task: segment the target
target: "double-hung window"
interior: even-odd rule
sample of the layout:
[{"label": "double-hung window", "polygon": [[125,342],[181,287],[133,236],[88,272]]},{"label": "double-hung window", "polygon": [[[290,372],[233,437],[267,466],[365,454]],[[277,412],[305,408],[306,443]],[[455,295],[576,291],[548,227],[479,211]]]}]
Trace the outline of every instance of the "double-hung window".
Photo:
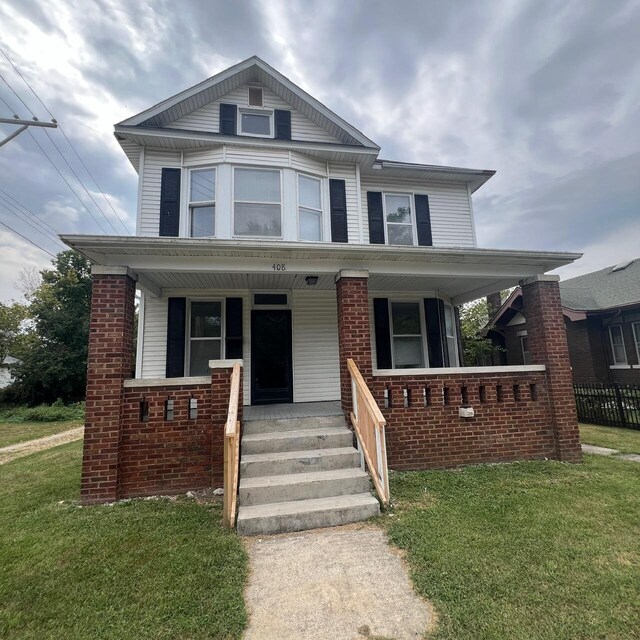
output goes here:
[{"label": "double-hung window", "polygon": [[634,339],[636,350],[636,357],[638,365],[640,365],[640,322],[636,322],[632,324],[633,329]]},{"label": "double-hung window", "polygon": [[456,331],[455,313],[452,306],[448,304],[444,304],[444,321],[446,344],[448,355],[449,366],[454,367],[458,366],[458,355]]},{"label": "double-hung window", "polygon": [[385,194],[384,199],[385,218],[386,230],[387,244],[394,245],[414,245],[414,231],[412,205],[412,199],[410,195],[404,194]]},{"label": "double-hung window", "polygon": [[215,237],[215,201],[216,171],[213,167],[206,169],[194,169],[190,171],[189,198],[189,220],[191,237]]},{"label": "double-hung window", "polygon": [[190,306],[190,316],[188,346],[189,368],[189,376],[209,375],[209,361],[220,359],[222,352],[222,301],[191,301]]},{"label": "double-hung window", "polygon": [[609,332],[613,357],[613,365],[624,365],[628,364],[623,335],[622,325],[609,325]]},{"label": "double-hung window", "polygon": [[281,237],[281,178],[279,170],[244,168],[235,168],[234,173],[234,236],[263,237]]},{"label": "double-hung window", "polygon": [[421,311],[419,302],[390,302],[393,368],[425,368],[424,342],[423,337]]},{"label": "double-hung window", "polygon": [[302,174],[298,174],[298,209],[299,239],[306,241],[322,241],[322,180]]}]

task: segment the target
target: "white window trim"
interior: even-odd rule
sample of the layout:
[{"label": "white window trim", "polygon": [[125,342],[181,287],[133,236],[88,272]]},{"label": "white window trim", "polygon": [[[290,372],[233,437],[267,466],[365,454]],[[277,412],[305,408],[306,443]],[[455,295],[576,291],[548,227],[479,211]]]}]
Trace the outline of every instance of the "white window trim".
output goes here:
[{"label": "white window trim", "polygon": [[[326,179],[305,172],[297,171],[296,174],[296,217],[297,237],[298,241],[305,242],[320,243],[325,242],[325,199],[324,195]],[[320,240],[302,240],[300,229],[300,208],[320,212]],[[320,185],[320,209],[316,209],[309,207],[302,207],[300,203],[300,193],[299,182],[300,176],[310,179],[318,181]]]},{"label": "white window trim", "polygon": [[[284,221],[283,217],[284,207],[284,194],[283,171],[278,167],[269,167],[250,165],[232,166],[231,204],[232,208],[232,217],[231,236],[235,239],[243,239],[247,238],[252,239],[282,240],[283,236]],[[280,236],[275,236],[251,235],[237,234],[235,228],[235,206],[236,202],[248,204],[263,204],[272,205],[279,204],[280,208]],[[236,200],[235,193],[235,180],[236,170],[243,170],[245,169],[274,172],[278,172],[280,183],[280,203],[261,201]]]},{"label": "white window trim", "polygon": [[[453,338],[454,344],[455,357],[456,365],[449,365],[452,366],[458,366],[460,362],[460,358],[458,340],[458,335],[456,319],[455,309],[453,305],[443,300],[444,306],[451,309],[453,330],[453,336],[450,336]],[[448,351],[448,342],[449,337],[446,333],[446,317],[445,320],[445,342],[447,342],[446,346]]]},{"label": "white window trim", "polygon": [[[384,226],[385,244],[391,246],[399,247],[408,246],[417,246],[417,228],[415,216],[415,201],[414,192],[388,191],[390,192],[382,191],[383,216]],[[391,196],[408,197],[410,202],[411,212],[411,219],[412,235],[413,245],[401,245],[395,244],[391,245],[389,242],[387,227],[388,227],[387,217],[386,196]],[[410,226],[404,223],[390,223],[393,224]]]},{"label": "white window trim", "polygon": [[185,360],[184,371],[190,374],[191,344],[192,339],[191,332],[191,306],[193,302],[221,302],[221,334],[220,338],[195,338],[196,340],[207,341],[220,340],[220,355],[223,359],[226,347],[225,342],[225,323],[226,311],[225,298],[207,298],[195,297],[193,298],[187,298],[186,322],[185,331]]},{"label": "white window trim", "polygon": [[[188,178],[187,187],[188,191],[187,204],[187,233],[188,237],[216,237],[217,233],[217,219],[216,203],[218,192],[218,171],[216,166],[200,166],[188,168]],[[208,170],[214,170],[214,192],[215,198],[211,201],[199,201],[195,202],[191,200],[191,186],[192,174]],[[192,236],[192,208],[205,207],[208,206],[214,206],[214,232],[212,236]]]},{"label": "white window trim", "polygon": [[[262,138],[274,138],[274,110],[261,107],[248,106],[246,107],[238,107],[237,130],[237,135]],[[269,134],[260,134],[245,132],[242,129],[242,113],[247,114],[251,114],[264,116],[268,116],[269,120],[269,126],[270,130]]]},{"label": "white window trim", "polygon": [[[420,300],[399,298],[390,299],[389,297],[388,302],[389,330],[391,347],[391,355],[392,369],[396,371],[394,343],[394,337],[416,337],[418,334],[394,334],[393,323],[392,305],[395,303],[408,303],[417,304],[419,313],[421,335],[420,336],[421,340],[424,368],[429,368],[428,351],[426,333],[426,321],[424,311],[424,304],[421,304]],[[403,368],[397,370],[404,371],[413,371],[421,368]]]},{"label": "white window trim", "polygon": [[[608,330],[609,335],[613,366],[618,367],[622,367],[626,368],[628,365],[628,357],[626,353],[626,348],[624,340],[624,335],[623,328],[622,324],[616,324],[612,325],[609,325]],[[620,335],[622,340],[622,346],[624,353],[625,358],[624,362],[620,362],[616,361],[614,345],[612,331],[611,331],[613,327],[619,327],[620,331]]]},{"label": "white window trim", "polygon": [[637,368],[640,367],[640,321],[635,321],[637,322],[632,322],[632,329],[635,343],[637,364],[633,366]]}]

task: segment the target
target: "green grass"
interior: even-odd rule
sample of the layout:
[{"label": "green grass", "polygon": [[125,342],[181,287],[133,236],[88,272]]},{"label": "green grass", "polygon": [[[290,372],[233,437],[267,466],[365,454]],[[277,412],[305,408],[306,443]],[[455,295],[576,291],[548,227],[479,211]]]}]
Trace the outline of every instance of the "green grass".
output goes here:
[{"label": "green grass", "polygon": [[440,618],[434,637],[457,639],[575,639],[598,638],[610,640],[640,638],[640,467],[635,463],[590,455],[581,466],[546,461],[474,467],[453,471],[412,472],[392,474],[391,496],[397,505],[382,520],[393,543],[406,550],[413,581],[419,593],[433,602]]},{"label": "green grass", "polygon": [[52,422],[57,421],[84,420],[85,410],[85,406],[83,402],[66,405],[59,400],[51,405],[41,405],[33,407],[21,406],[4,407],[0,409],[0,422],[14,423],[31,422]]},{"label": "green grass", "polygon": [[66,431],[83,425],[82,421],[63,421],[61,422],[33,422],[7,423],[0,422],[0,448]]},{"label": "green grass", "polygon": [[79,507],[77,503],[81,454],[81,443],[71,443],[0,466],[0,637],[18,639],[152,639],[239,638],[247,620],[242,596],[248,563],[240,537],[223,529],[219,505],[201,505],[189,499],[134,501],[108,506]]},{"label": "green grass", "polygon": [[586,444],[594,445],[616,449],[623,453],[627,453],[640,454],[640,430],[636,430],[586,424],[580,424],[580,429],[581,441]]}]

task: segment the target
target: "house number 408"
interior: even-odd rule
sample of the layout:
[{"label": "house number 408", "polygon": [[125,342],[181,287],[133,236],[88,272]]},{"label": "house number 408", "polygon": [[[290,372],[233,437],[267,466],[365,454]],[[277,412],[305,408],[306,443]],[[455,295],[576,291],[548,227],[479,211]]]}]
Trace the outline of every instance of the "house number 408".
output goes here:
[{"label": "house number 408", "polygon": [[286,269],[286,264],[282,263],[275,263],[272,265],[272,269],[275,271],[285,271]]}]

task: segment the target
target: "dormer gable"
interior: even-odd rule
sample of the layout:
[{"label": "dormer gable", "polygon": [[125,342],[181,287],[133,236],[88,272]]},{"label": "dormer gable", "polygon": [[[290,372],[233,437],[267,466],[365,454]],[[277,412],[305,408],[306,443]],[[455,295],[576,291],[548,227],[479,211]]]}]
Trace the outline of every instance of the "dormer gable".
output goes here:
[{"label": "dormer gable", "polygon": [[[276,111],[289,112],[292,129],[306,141],[327,142],[379,150],[378,145],[258,57],[254,56],[116,125],[118,127],[132,127],[150,129],[180,129],[230,135],[245,135],[260,137],[260,132],[269,133],[265,138],[277,139]],[[226,113],[220,108],[221,104],[235,105],[236,109],[245,109],[236,115],[236,134],[230,134],[231,109]],[[249,104],[249,90],[253,86],[253,101],[257,103],[258,89],[262,90],[262,107]],[[261,117],[260,110],[273,112],[268,121]],[[197,130],[200,125],[207,128]],[[226,119],[226,126],[221,123]]]}]

